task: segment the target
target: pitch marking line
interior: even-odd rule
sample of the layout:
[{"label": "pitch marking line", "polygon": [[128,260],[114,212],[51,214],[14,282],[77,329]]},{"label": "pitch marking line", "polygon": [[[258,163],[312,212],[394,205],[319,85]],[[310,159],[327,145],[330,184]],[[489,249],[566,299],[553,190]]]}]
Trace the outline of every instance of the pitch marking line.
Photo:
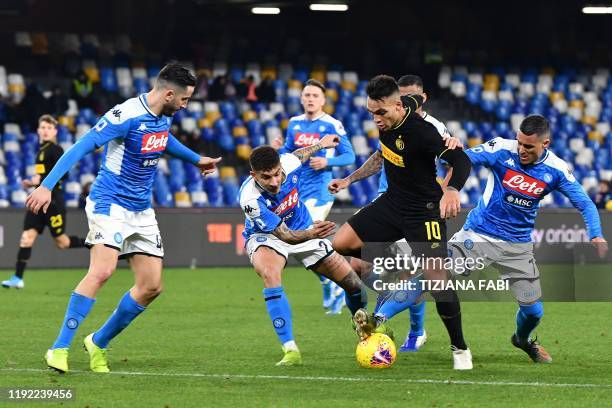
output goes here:
[{"label": "pitch marking line", "polygon": [[[432,384],[461,385],[517,386],[538,387],[569,388],[612,388],[612,384],[571,383],[517,382],[495,381],[455,380],[421,379],[349,377],[317,376],[264,375],[232,374],[182,373],[163,373],[141,372],[113,371],[107,375],[139,376],[166,377],[181,377],[202,378],[225,379],[286,380],[315,381],[365,382]],[[28,368],[2,368],[0,371],[9,372],[49,372],[49,370]],[[71,370],[70,373],[90,373],[90,371],[78,370]]]}]

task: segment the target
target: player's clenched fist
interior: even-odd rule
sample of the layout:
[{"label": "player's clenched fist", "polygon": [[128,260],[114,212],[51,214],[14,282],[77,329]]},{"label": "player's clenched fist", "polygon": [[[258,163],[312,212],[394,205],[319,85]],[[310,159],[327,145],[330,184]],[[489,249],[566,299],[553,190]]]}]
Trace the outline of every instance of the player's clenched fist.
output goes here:
[{"label": "player's clenched fist", "polygon": [[350,185],[349,181],[345,179],[333,179],[328,185],[328,190],[333,194],[335,194],[342,190],[346,188]]},{"label": "player's clenched fist", "polygon": [[314,221],[312,230],[315,238],[325,238],[333,234],[336,224],[330,221]]},{"label": "player's clenched fist", "polygon": [[319,143],[323,149],[336,147],[339,144],[340,140],[339,136],[334,134],[327,134],[321,139],[320,139]]},{"label": "player's clenched fist", "polygon": [[45,214],[51,202],[52,195],[50,190],[42,186],[38,186],[27,198],[25,204],[26,207],[35,214],[37,215],[41,208]]},{"label": "player's clenched fist", "polygon": [[444,193],[440,202],[440,217],[443,219],[456,217],[459,212],[461,207],[460,199],[460,195],[458,191],[452,187],[447,187]]}]

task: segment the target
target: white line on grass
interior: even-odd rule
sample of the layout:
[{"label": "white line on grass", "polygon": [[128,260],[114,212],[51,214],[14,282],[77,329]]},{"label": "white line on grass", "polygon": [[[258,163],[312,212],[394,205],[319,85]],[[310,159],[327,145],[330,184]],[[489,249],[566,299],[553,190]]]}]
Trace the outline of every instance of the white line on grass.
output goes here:
[{"label": "white line on grass", "polygon": [[[413,383],[418,384],[474,385],[505,386],[555,387],[562,388],[612,388],[612,384],[572,383],[519,382],[462,380],[417,379],[401,378],[378,378],[356,377],[311,376],[271,375],[229,374],[199,373],[165,373],[143,372],[111,371],[108,375],[139,376],[170,377],[181,377],[227,379],[248,379],[281,380],[320,381],[363,382]],[[9,372],[48,372],[50,370],[29,368],[2,368],[0,371]],[[71,370],[70,373],[91,373],[90,371],[78,370]]]}]

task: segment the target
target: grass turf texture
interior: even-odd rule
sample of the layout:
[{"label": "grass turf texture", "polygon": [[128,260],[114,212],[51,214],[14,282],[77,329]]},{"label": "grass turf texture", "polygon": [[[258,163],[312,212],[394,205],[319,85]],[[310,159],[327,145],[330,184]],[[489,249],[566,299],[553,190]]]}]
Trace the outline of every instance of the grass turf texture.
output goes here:
[{"label": "grass turf texture", "polygon": [[[347,309],[339,316],[326,316],[322,309],[320,283],[311,273],[299,268],[288,268],[284,275],[284,286],[292,306],[296,339],[306,364],[302,367],[274,367],[283,355],[265,310],[260,279],[248,268],[219,269],[200,270],[170,269],[165,270],[165,292],[112,343],[109,353],[112,375],[88,373],[88,357],[81,347],[83,337],[100,326],[113,310],[121,296],[132,283],[132,273],[120,269],[101,291],[89,317],[80,327],[70,352],[70,373],[63,375],[46,371],[42,356],[55,337],[71,291],[84,271],[68,270],[30,271],[26,276],[26,290],[0,290],[0,387],[41,388],[74,388],[76,401],[62,403],[68,407],[141,407],[264,406],[268,407],[307,406],[422,406],[453,407],[482,405],[491,406],[606,406],[612,397],[612,348],[610,319],[612,307],[611,303],[545,303],[545,318],[536,332],[555,361],[550,365],[534,365],[524,353],[510,345],[509,338],[514,329],[515,304],[511,302],[472,302],[462,304],[465,333],[474,357],[474,371],[454,373],[446,333],[431,301],[427,306],[426,326],[430,340],[419,353],[400,354],[393,368],[386,370],[359,369],[355,360],[356,336],[351,332]],[[407,316],[395,317],[392,324],[401,342],[408,328]],[[8,406],[41,406],[40,402],[19,402]],[[544,385],[555,384],[596,384],[588,387]],[[46,401],[45,407],[61,405]],[[541,383],[528,386],[515,383]],[[0,407],[9,402],[0,400]]]}]

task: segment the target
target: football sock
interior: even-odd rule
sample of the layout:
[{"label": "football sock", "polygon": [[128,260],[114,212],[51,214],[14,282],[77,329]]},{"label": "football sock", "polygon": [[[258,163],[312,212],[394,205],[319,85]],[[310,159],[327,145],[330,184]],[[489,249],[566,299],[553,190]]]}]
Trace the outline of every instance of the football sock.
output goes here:
[{"label": "football sock", "polygon": [[410,324],[410,331],[409,335],[418,336],[423,335],[424,329],[425,307],[425,301],[415,304],[409,306]]},{"label": "football sock", "polygon": [[538,325],[544,313],[542,301],[537,301],[536,303],[528,305],[519,304],[519,308],[516,315],[516,335],[521,342],[525,342],[528,341],[532,332]]},{"label": "football sock", "polygon": [[80,248],[85,246],[85,240],[86,239],[75,236],[69,236],[70,241],[69,248]]},{"label": "football sock", "polygon": [[420,283],[421,277],[417,276],[409,281],[414,283],[412,289],[397,290],[390,293],[385,299],[383,304],[381,305],[376,314],[382,316],[386,319],[390,319],[397,314],[405,310],[416,303],[423,292]]},{"label": "football sock", "polygon": [[352,317],[358,309],[367,307],[367,294],[364,287],[362,289],[355,292],[351,294],[345,291],[345,299],[346,305],[350,312]]},{"label": "football sock", "polygon": [[95,299],[84,296],[74,292],[72,292],[61,328],[58,336],[51,349],[62,348],[69,348],[75,334],[80,324],[86,317],[95,303]]},{"label": "football sock", "polygon": [[278,337],[282,345],[288,342],[294,340],[292,328],[291,309],[289,303],[282,286],[272,288],[264,288],[263,293],[266,306],[269,316]]},{"label": "football sock", "polygon": [[15,275],[21,279],[23,278],[24,271],[28,261],[30,259],[31,255],[32,248],[30,247],[28,248],[20,247],[17,256],[16,266],[15,271]]},{"label": "football sock", "polygon": [[446,328],[451,341],[451,345],[459,349],[465,350],[468,348],[463,337],[461,316],[460,305],[458,297],[454,290],[444,290],[446,291],[432,292],[432,296],[436,301],[436,309]]},{"label": "football sock", "polygon": [[129,290],[123,296],[114,312],[99,330],[94,333],[93,340],[96,345],[101,348],[107,348],[109,342],[131,323],[136,317],[146,309],[146,307],[138,304],[132,297]]}]

